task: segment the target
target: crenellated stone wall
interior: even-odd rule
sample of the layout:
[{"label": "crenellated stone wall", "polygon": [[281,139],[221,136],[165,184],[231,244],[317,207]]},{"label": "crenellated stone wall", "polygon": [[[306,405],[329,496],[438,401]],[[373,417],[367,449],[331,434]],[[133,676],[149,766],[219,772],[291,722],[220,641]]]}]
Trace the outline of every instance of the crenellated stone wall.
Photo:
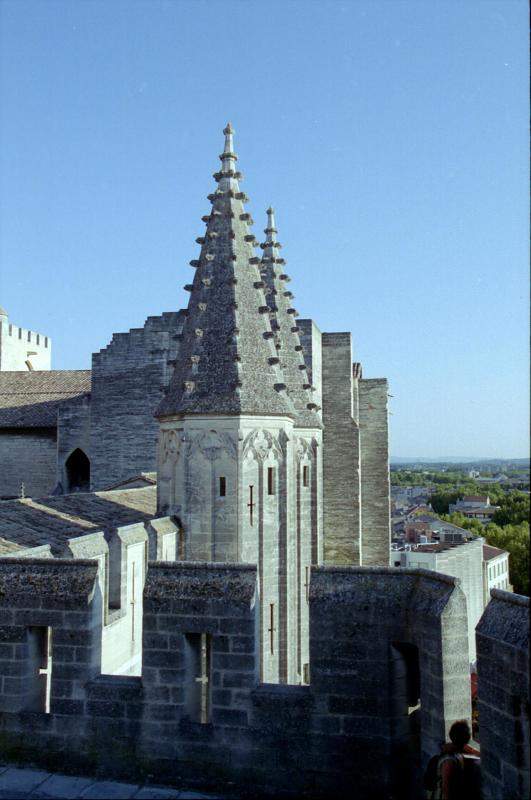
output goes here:
[{"label": "crenellated stone wall", "polygon": [[[186,563],[151,563],[144,590],[143,676],[99,675],[102,616],[97,564],[84,560],[0,559],[0,678],[0,740],[4,757],[30,760],[51,769],[69,763],[71,768],[130,778],[153,774],[172,785],[198,780],[203,788],[276,796],[284,792],[319,797],[350,793],[353,785],[360,800],[391,795],[398,800],[418,799],[422,762],[437,749],[454,719],[470,716],[470,696],[466,650],[466,610],[464,597],[454,579],[425,571],[376,568],[313,568],[310,585],[310,685],[290,686],[260,683],[258,578],[255,566],[238,564]],[[47,709],[42,694],[31,695],[25,677],[35,663],[27,633],[40,625],[49,627],[58,651],[52,650],[50,702]]]},{"label": "crenellated stone wall", "polygon": [[495,589],[491,591],[491,598],[476,629],[478,668],[478,710],[484,799],[489,800],[527,800],[530,793],[530,738],[529,727],[530,705],[529,648],[529,599],[509,592]]}]

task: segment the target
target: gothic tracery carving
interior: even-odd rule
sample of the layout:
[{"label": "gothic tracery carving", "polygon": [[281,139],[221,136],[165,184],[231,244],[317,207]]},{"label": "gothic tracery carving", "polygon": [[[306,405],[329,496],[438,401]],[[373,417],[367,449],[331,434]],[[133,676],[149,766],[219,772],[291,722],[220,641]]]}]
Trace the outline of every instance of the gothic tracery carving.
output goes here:
[{"label": "gothic tracery carving", "polygon": [[285,450],[282,445],[281,438],[273,436],[270,431],[263,429],[255,429],[248,433],[244,440],[243,447],[243,458],[249,458],[254,456],[256,460],[261,462],[265,460],[269,454],[273,454],[276,459],[281,460],[284,458]]}]

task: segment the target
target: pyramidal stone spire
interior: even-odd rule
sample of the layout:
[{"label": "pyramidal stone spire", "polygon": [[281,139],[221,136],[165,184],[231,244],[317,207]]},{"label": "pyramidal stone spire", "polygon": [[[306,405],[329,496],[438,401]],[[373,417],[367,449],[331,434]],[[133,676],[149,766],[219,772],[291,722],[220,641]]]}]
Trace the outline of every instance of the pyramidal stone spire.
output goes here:
[{"label": "pyramidal stone spire", "polygon": [[280,366],[259,269],[260,260],[253,251],[257,243],[251,231],[252,219],[243,207],[247,199],[238,186],[242,176],[236,169],[237,156],[233,147],[234,131],[230,123],[224,128],[225,140],[224,152],[220,155],[221,170],[213,175],[218,187],[209,197],[213,211],[202,219],[206,224],[206,234],[196,240],[201,246],[199,259],[189,262],[195,271],[193,282],[184,286],[191,294],[176,368],[166,395],[161,402],[156,414],[158,418],[189,414],[244,414],[296,416]]},{"label": "pyramidal stone spire", "polygon": [[292,302],[294,296],[287,286],[290,279],[285,270],[285,260],[279,256],[279,251],[282,246],[277,239],[277,230],[275,220],[274,209],[270,206],[267,210],[268,225],[264,230],[267,239],[260,245],[263,251],[261,263],[261,274],[265,287],[267,301],[271,317],[271,324],[274,335],[274,340],[288,393],[296,411],[295,423],[297,427],[314,428],[322,428],[317,412],[318,407],[312,398],[312,390],[305,363],[296,320],[298,313],[293,307]]}]

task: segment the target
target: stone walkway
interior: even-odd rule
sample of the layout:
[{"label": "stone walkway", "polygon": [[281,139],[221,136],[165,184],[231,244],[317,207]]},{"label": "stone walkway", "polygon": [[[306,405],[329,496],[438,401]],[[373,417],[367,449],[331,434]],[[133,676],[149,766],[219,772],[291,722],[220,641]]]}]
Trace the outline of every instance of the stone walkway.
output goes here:
[{"label": "stone walkway", "polygon": [[125,800],[179,800],[192,799],[218,800],[223,796],[184,789],[180,790],[148,785],[132,784],[51,773],[35,769],[0,766],[0,800],[42,800],[46,799],[63,800]]}]

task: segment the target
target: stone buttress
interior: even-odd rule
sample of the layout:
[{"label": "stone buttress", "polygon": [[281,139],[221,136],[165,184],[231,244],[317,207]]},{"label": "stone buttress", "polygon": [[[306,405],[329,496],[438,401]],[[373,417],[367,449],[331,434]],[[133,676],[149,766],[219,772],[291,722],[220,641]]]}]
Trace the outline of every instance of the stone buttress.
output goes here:
[{"label": "stone buttress", "polygon": [[[219,187],[209,197],[213,211],[203,218],[207,232],[197,240],[201,247],[200,257],[190,263],[196,272],[193,281],[185,287],[191,294],[182,335],[181,347],[171,384],[157,411],[160,427],[158,466],[158,512],[177,515],[183,528],[183,559],[256,563],[259,572],[261,673],[264,682],[299,682],[302,678],[303,651],[297,587],[307,582],[308,553],[319,559],[319,542],[301,544],[305,559],[296,557],[297,463],[312,467],[304,474],[318,474],[318,457],[313,434],[320,426],[314,407],[305,409],[312,426],[304,435],[299,431],[300,405],[284,374],[260,270],[260,259],[253,253],[257,243],[251,229],[252,220],[244,208],[245,196],[240,190],[233,143],[233,128],[227,125],[221,171],[214,175]],[[300,535],[312,538],[311,522]],[[313,537],[319,536],[318,522],[313,523]],[[302,394],[304,379],[302,368],[299,373]]]}]

